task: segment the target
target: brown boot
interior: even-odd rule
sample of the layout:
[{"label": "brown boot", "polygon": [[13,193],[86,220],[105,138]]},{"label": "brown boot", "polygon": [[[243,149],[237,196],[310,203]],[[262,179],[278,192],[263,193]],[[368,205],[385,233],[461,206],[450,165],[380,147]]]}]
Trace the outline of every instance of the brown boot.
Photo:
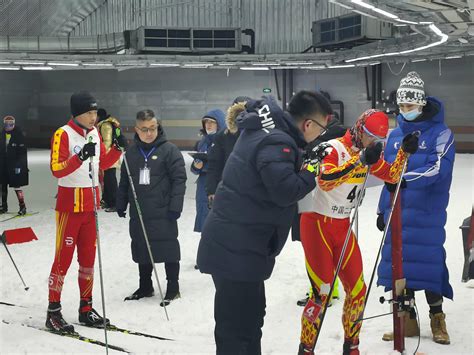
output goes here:
[{"label": "brown boot", "polygon": [[[410,314],[406,314],[405,319],[405,337],[413,337],[418,336],[420,335],[420,331],[418,323],[416,319],[417,318],[412,318],[411,319]],[[393,341],[394,337],[393,332],[388,332],[383,334],[382,340],[387,341]]]},{"label": "brown boot", "polygon": [[450,338],[446,328],[445,315],[442,311],[441,313],[431,314],[430,312],[431,325],[430,323],[434,342],[441,344],[450,344]]}]

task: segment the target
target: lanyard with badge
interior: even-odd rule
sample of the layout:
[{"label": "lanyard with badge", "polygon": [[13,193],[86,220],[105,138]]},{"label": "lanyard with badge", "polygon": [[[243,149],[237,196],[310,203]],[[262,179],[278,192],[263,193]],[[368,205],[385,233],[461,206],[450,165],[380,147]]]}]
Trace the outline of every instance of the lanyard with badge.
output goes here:
[{"label": "lanyard with badge", "polygon": [[149,156],[155,151],[156,147],[152,148],[146,155],[145,153],[141,147],[139,149],[145,160],[145,165],[144,167],[140,169],[139,184],[142,185],[149,185],[150,183],[150,170],[147,164]]}]

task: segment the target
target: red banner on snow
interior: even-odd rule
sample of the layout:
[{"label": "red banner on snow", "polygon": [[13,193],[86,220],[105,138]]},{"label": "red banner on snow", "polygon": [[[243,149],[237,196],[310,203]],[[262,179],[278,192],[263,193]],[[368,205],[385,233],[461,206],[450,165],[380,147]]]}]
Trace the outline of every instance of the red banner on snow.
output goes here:
[{"label": "red banner on snow", "polygon": [[38,239],[33,230],[29,227],[25,228],[22,228],[9,230],[5,230],[2,235],[2,241],[6,243],[7,245],[23,243]]}]

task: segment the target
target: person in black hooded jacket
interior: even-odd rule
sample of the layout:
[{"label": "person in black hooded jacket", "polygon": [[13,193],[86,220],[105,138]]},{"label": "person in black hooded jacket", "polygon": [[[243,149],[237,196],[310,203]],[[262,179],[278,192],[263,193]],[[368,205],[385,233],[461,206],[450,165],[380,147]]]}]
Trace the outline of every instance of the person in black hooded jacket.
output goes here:
[{"label": "person in black hooded jacket", "polygon": [[210,207],[212,204],[217,187],[222,178],[222,174],[226,163],[240,134],[236,121],[239,114],[245,110],[245,103],[251,98],[244,96],[239,96],[234,100],[232,105],[228,109],[225,117],[227,128],[217,133],[208,154],[208,164],[206,184],[206,190]]},{"label": "person in black hooded jacket", "polygon": [[27,156],[27,149],[24,136],[22,131],[15,123],[15,118],[12,116],[5,116],[3,122],[4,129],[0,132],[0,165],[1,169],[0,178],[0,191],[1,199],[0,214],[8,213],[8,186],[14,188],[19,204],[19,215],[24,215],[27,213],[22,187],[28,185],[29,181],[29,174]]},{"label": "person in black hooded jacket", "polygon": [[216,354],[261,354],[261,329],[265,312],[265,298],[264,281],[271,276],[276,257],[281,251],[287,239],[291,223],[296,210],[296,202],[316,187],[315,178],[319,172],[319,159],[302,159],[300,149],[313,140],[325,129],[329,115],[332,111],[329,102],[319,94],[302,90],[291,100],[300,100],[304,104],[284,113],[272,97],[264,97],[260,100],[250,100],[246,105],[246,111],[236,120],[241,134],[225,166],[222,180],[217,189],[213,205],[204,226],[198,252],[198,262],[201,272],[212,275],[216,290],[214,307]]},{"label": "person in black hooded jacket", "polygon": [[[165,305],[180,296],[178,279],[179,275],[180,246],[178,240],[178,226],[177,222],[182,212],[186,184],[186,175],[184,159],[178,148],[172,143],[167,141],[163,128],[156,118],[152,110],[144,110],[137,113],[135,144],[129,147],[125,155],[131,174],[150,245],[154,263],[165,263],[165,268],[167,280],[167,289],[165,297]],[[137,300],[141,298],[153,296],[152,274],[153,266],[148,252],[125,164],[122,165],[116,204],[118,217],[126,217],[127,204],[130,204],[130,229],[132,257],[139,267],[139,288],[124,300]]]}]

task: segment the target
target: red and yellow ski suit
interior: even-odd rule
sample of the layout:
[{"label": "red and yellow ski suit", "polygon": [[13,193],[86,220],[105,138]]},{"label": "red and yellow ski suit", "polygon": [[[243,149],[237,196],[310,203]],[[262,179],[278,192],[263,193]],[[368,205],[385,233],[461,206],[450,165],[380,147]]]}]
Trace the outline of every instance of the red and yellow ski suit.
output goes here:
[{"label": "red and yellow ski suit", "polygon": [[58,190],[56,208],[56,241],[55,256],[49,278],[49,302],[60,302],[62,288],[65,276],[71,263],[76,245],[79,268],[78,279],[81,299],[86,300],[90,299],[92,295],[94,265],[96,246],[96,230],[91,173],[88,161],[82,162],[77,154],[89,140],[96,143],[96,155],[94,159],[97,206],[100,206],[99,201],[98,175],[99,169],[107,169],[120,158],[121,152],[115,148],[106,153],[106,149],[95,127],[87,131],[81,128],[71,120],[55,132],[51,142],[51,172],[58,180]]},{"label": "red and yellow ski suit", "polygon": [[[313,289],[313,295],[303,311],[302,322],[301,343],[310,348],[313,344],[319,328],[320,317],[313,319],[314,305],[324,308],[324,304],[328,301],[327,297],[337,264],[341,255],[343,245],[350,223],[350,214],[369,168],[359,163],[359,150],[353,147],[351,136],[348,130],[345,136],[328,142],[331,146],[329,154],[324,158],[317,186],[312,195],[312,212],[303,213],[301,219],[301,241],[304,249],[307,272]],[[342,322],[346,339],[357,340],[360,333],[361,321],[352,329],[355,320],[359,318],[364,306],[366,287],[364,280],[361,253],[355,236],[352,231],[343,259],[339,275],[346,294],[343,311]],[[397,182],[401,175],[402,165],[407,154],[400,150],[396,159],[391,165],[382,158],[370,168],[370,173],[385,181],[392,183]]]}]

